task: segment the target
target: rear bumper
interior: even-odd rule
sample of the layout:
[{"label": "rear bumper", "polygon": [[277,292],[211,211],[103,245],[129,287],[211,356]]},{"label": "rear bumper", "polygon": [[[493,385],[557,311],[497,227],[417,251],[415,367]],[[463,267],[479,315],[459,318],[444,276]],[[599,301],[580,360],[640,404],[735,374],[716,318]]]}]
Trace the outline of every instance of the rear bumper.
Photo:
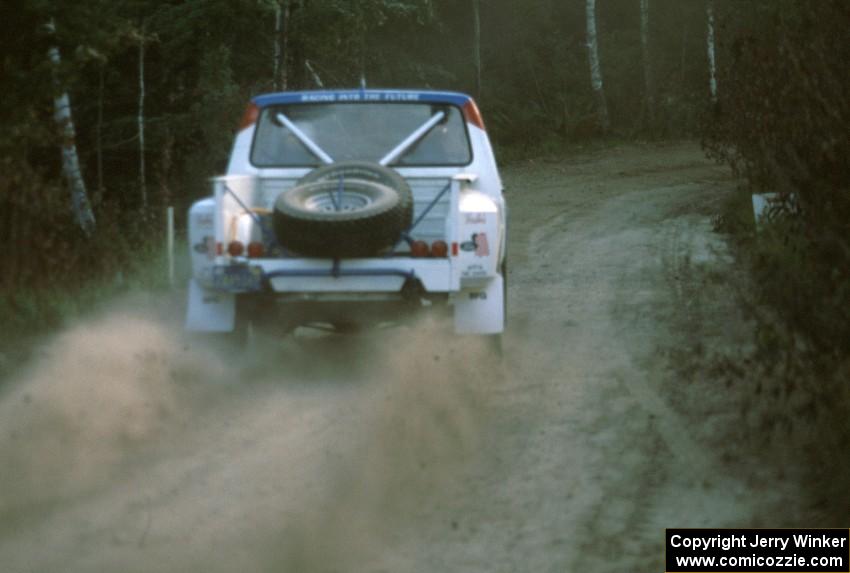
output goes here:
[{"label": "rear bumper", "polygon": [[462,334],[498,334],[504,329],[504,281],[502,275],[488,276],[483,283],[477,276],[474,282],[464,281],[462,291],[450,263],[445,260],[421,260],[387,259],[350,261],[336,265],[331,261],[314,261],[309,265],[302,261],[276,261],[266,266],[230,265],[212,268],[243,268],[253,278],[252,288],[215,288],[196,279],[190,281],[186,326],[189,331],[212,332],[228,332],[234,329],[238,302],[254,304],[259,315],[269,316],[275,307],[287,308],[283,315],[291,322],[323,319],[330,322],[365,319],[376,320],[383,316],[398,317],[403,312],[426,307],[439,308],[448,303],[452,308],[456,332]]},{"label": "rear bumper", "polygon": [[[453,266],[450,259],[418,259],[402,257],[375,259],[349,259],[338,261],[323,259],[267,259],[253,260],[249,263],[210,267],[208,276],[198,277],[203,286],[212,290],[234,293],[263,292],[286,293],[399,293],[407,283],[416,282],[428,293],[448,293],[460,290],[460,281],[453,271]],[[244,280],[236,280],[240,275],[244,275]],[[226,270],[229,278],[223,279]]]}]

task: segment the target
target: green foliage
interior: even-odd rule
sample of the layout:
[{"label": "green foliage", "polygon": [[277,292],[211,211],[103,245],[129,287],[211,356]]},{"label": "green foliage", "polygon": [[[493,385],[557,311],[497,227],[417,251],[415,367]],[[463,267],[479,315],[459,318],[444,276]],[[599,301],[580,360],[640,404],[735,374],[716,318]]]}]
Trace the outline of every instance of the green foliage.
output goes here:
[{"label": "green foliage", "polygon": [[[846,41],[846,30],[850,20],[850,5],[840,0],[826,0],[816,3],[797,1],[749,5],[750,12],[738,15],[739,26],[728,45],[729,63],[721,77],[721,99],[708,118],[706,146],[716,156],[729,162],[749,180],[754,190],[779,192],[782,201],[774,214],[774,223],[761,241],[764,245],[755,261],[764,300],[782,311],[789,327],[804,338],[813,360],[831,360],[850,355],[850,207],[850,141],[847,137],[847,127],[850,123],[850,104],[846,98],[850,85],[845,65],[850,57],[850,46]],[[746,24],[756,19],[773,25],[753,28]]]},{"label": "green foliage", "polygon": [[781,2],[766,1],[738,5],[726,27],[726,64],[721,70],[721,94],[717,106],[706,115],[706,148],[746,177],[752,191],[778,192],[781,201],[770,213],[771,220],[755,235],[735,224],[735,216],[724,217],[725,224],[744,238],[756,286],[754,313],[758,327],[756,359],[773,391],[784,398],[782,416],[789,427],[803,419],[816,430],[805,446],[813,465],[831,464],[830,474],[817,478],[816,489],[836,507],[844,507],[850,478],[850,465],[834,461],[841,458],[850,435],[850,386],[850,201],[850,141],[846,134],[850,119],[850,77],[845,70],[850,57],[847,30],[850,20],[850,4],[842,0],[790,0]]}]

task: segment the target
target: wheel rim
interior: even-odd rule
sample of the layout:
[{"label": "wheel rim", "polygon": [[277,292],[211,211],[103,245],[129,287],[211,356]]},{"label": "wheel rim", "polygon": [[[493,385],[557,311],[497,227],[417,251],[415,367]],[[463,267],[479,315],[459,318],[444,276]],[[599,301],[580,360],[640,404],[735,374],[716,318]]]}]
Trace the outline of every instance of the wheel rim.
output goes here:
[{"label": "wheel rim", "polygon": [[324,193],[318,194],[308,197],[304,202],[304,208],[309,211],[320,213],[343,212],[351,212],[363,209],[373,204],[373,199],[370,195],[348,191],[342,192],[338,198],[335,192],[331,191]]}]

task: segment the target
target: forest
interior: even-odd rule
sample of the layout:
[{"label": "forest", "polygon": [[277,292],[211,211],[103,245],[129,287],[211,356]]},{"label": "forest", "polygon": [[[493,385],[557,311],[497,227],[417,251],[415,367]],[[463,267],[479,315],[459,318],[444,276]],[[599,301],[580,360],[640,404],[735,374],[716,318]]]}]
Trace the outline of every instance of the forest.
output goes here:
[{"label": "forest", "polygon": [[[221,171],[242,110],[251,96],[268,91],[368,86],[450,89],[475,95],[503,162],[566,150],[579,143],[630,140],[700,139],[711,156],[734,167],[752,190],[780,193],[769,235],[753,248],[752,264],[759,282],[759,299],[782,311],[786,335],[766,335],[766,347],[794,348],[805,369],[815,364],[819,372],[850,372],[850,194],[848,83],[850,4],[842,0],[587,0],[519,2],[504,0],[83,0],[71,3],[42,0],[15,0],[3,3],[0,158],[0,235],[8,247],[0,265],[4,319],[13,331],[60,323],[69,302],[54,302],[57,290],[73,300],[92,282],[126,275],[161,248],[164,207],[175,206],[179,225],[187,205],[207,192],[208,178]],[[748,217],[721,216],[726,226],[749,238]]]},{"label": "forest", "polygon": [[[222,571],[483,571],[662,571],[666,527],[763,528],[848,527],[850,416],[850,0],[75,0],[2,0],[0,10],[0,386],[0,559],[3,571]],[[498,162],[499,179],[485,162],[407,170],[397,160],[447,118],[443,107],[418,106],[431,117],[384,158],[419,185],[406,210],[446,209],[426,260],[414,261],[412,226],[403,220],[370,262],[345,254],[272,251],[239,232],[239,220],[269,221],[259,201],[233,209],[230,244],[252,256],[214,257],[225,220],[195,210],[193,229],[214,227],[187,240],[187,211],[223,172],[250,98],[268,92],[362,88],[457,90],[474,96]],[[204,288],[190,258],[229,271],[249,271],[257,282],[226,292]],[[471,336],[448,326],[472,300],[503,325]],[[272,172],[264,201],[278,203],[321,169]],[[314,184],[340,217],[345,175]],[[192,302],[214,309],[223,328],[191,328]],[[442,269],[444,285],[426,292],[417,266]],[[334,247],[350,241],[313,230],[297,233]],[[259,236],[278,240],[295,226],[285,221]],[[377,291],[363,288],[377,274],[396,280]],[[486,186],[494,191],[486,215],[476,197]],[[482,260],[498,260],[501,264],[485,284]],[[483,270],[461,283],[463,259]],[[411,253],[390,250],[403,229]],[[290,262],[310,269],[286,277]],[[768,198],[762,218],[753,203]],[[327,310],[319,320],[298,313]],[[177,240],[165,228],[174,216]]]}]

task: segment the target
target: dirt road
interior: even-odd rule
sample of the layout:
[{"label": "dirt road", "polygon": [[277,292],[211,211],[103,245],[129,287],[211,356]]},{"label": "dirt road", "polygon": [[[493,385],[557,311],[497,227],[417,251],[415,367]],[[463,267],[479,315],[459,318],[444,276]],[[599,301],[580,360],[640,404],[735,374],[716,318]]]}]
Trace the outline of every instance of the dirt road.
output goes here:
[{"label": "dirt road", "polygon": [[179,331],[179,303],[146,296],[120,301],[94,319],[56,337],[0,396],[0,561],[7,572],[177,571],[464,572],[662,571],[663,528],[796,525],[796,476],[755,456],[758,418],[745,390],[723,384],[711,371],[712,358],[748,347],[752,334],[735,301],[735,271],[724,239],[712,231],[711,216],[734,184],[726,170],[707,163],[695,145],[622,147],[512,167],[504,172],[510,205],[510,329],[505,367],[492,369],[477,342],[449,340],[429,321],[350,338],[299,336],[284,342],[260,340],[249,356],[231,356],[184,339]]}]

